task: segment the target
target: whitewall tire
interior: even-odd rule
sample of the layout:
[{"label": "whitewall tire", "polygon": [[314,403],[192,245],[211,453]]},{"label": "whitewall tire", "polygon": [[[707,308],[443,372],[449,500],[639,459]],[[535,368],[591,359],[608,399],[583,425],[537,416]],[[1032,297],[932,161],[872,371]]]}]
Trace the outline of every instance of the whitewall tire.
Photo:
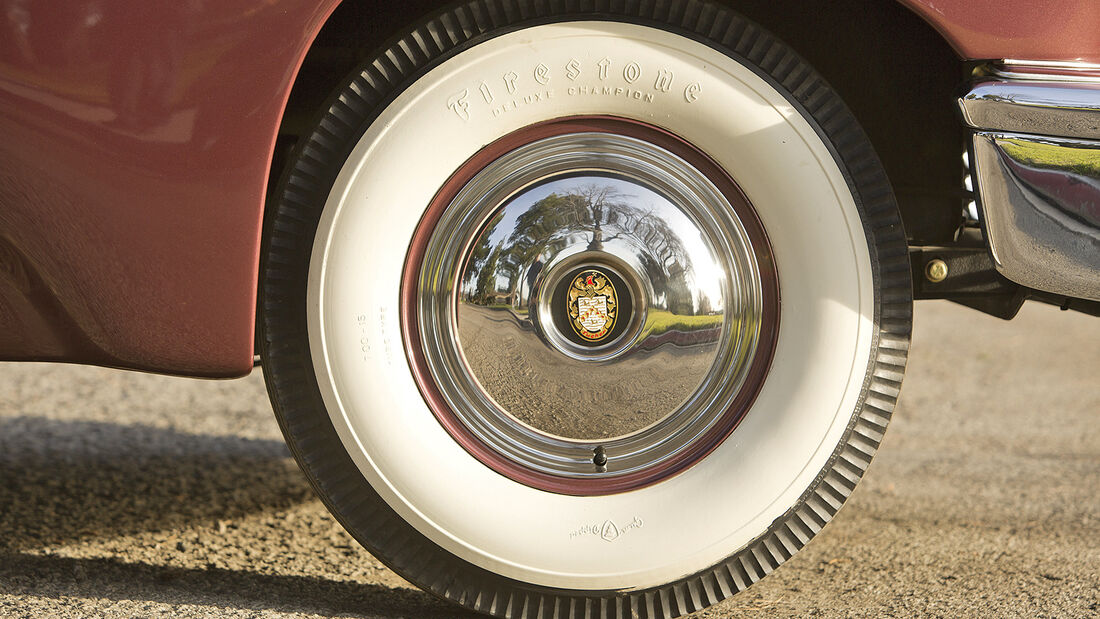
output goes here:
[{"label": "whitewall tire", "polygon": [[[903,374],[911,319],[911,296],[905,238],[887,179],[861,129],[829,87],[790,49],[744,18],[708,2],[686,2],[664,11],[615,2],[578,12],[574,3],[494,1],[455,6],[424,20],[371,61],[335,94],[313,134],[303,139],[269,214],[261,284],[262,355],[269,391],[289,446],[325,503],[352,535],[399,573],[431,592],[482,612],[505,617],[669,617],[697,610],[746,588],[800,549],[838,511],[869,463],[891,414]],[[442,336],[437,362],[429,342],[459,320],[453,308],[477,295],[461,270],[478,234],[505,217],[500,200],[453,215],[487,169],[516,186],[509,200],[532,185],[508,167],[527,148],[526,166],[551,165],[567,179],[570,153],[589,147],[604,159],[573,164],[579,170],[612,165],[601,144],[633,154],[634,143],[652,139],[653,169],[672,169],[697,156],[700,187],[720,175],[732,188],[666,226],[680,233],[690,221],[703,230],[691,282],[706,280],[705,259],[734,266],[713,275],[725,312],[714,312],[713,361],[689,384],[715,384],[705,404],[672,406],[685,421],[640,424],[621,438],[595,440],[542,439],[531,421],[466,411],[457,385],[467,373],[472,391],[489,382],[469,351],[497,331]],[[540,465],[541,448],[599,444],[596,465]],[[566,343],[558,350],[589,372],[613,371],[612,348],[573,349]],[[520,329],[544,329],[504,284],[488,308],[508,305]],[[622,334],[622,358],[657,354],[638,348],[659,308],[643,315],[635,298],[639,335]],[[421,307],[432,294],[444,316],[434,323]],[[503,396],[486,388],[485,407],[507,409]],[[551,383],[557,369],[536,367],[534,382]],[[449,375],[444,357],[452,347],[461,370]],[[643,274],[635,287],[641,300],[654,285]],[[637,448],[638,441],[666,425],[671,429]],[[613,388],[596,405],[615,410]],[[634,272],[611,256],[609,272]],[[555,352],[553,332],[538,340]]]}]

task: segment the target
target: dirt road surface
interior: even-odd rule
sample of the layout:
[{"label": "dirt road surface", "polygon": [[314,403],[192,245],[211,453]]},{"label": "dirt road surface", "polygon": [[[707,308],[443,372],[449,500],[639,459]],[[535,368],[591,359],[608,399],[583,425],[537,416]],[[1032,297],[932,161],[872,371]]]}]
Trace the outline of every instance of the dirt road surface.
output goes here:
[{"label": "dirt road surface", "polygon": [[[244,380],[216,382],[162,377],[94,368],[0,363],[0,617],[472,617],[413,589],[355,544],[323,510],[284,448],[258,373]],[[875,463],[842,512],[807,548],[759,584],[698,617],[1100,617],[1100,320],[1030,304],[1013,323],[940,302],[918,304],[913,351],[901,402]]]}]

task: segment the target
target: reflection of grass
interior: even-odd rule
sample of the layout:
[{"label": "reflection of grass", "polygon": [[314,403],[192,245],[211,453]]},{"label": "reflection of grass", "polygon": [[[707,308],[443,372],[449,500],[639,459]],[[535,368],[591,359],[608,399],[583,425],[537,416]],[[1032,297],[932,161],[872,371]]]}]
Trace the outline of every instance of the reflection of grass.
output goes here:
[{"label": "reflection of grass", "polygon": [[1100,178],[1100,157],[1096,156],[1096,150],[1083,148],[1079,149],[1062,147],[1049,144],[1006,139],[999,141],[1000,147],[1016,160],[1041,168],[1055,168],[1067,170],[1086,176],[1094,178]]},{"label": "reflection of grass", "polygon": [[642,339],[667,332],[673,330],[685,332],[701,330],[721,326],[723,315],[698,315],[686,316],[676,315],[670,312],[662,310],[651,310],[648,314],[646,324],[641,335]]}]

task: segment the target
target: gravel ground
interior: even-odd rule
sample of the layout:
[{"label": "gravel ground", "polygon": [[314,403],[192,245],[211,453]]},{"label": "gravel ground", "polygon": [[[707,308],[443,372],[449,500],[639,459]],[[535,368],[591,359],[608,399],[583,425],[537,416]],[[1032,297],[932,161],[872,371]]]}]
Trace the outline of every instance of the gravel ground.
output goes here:
[{"label": "gravel ground", "polygon": [[[233,382],[196,381],[74,366],[3,364],[0,373],[0,617],[470,617],[415,590],[358,547],[324,511],[284,449],[258,374]],[[1015,321],[1006,323],[948,303],[919,303],[910,369],[899,407],[876,462],[839,516],[804,550],[753,589],[702,613],[699,617],[1100,617],[1100,319],[1029,305]]]}]

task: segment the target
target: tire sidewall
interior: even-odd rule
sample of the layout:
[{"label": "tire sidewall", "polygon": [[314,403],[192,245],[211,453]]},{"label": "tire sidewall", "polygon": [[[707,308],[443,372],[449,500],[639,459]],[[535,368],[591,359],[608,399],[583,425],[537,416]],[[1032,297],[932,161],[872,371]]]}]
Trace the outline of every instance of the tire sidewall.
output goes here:
[{"label": "tire sidewall", "polygon": [[[706,67],[720,67],[745,88],[740,106],[729,102],[725,140],[714,140],[715,114],[691,113],[714,84],[686,76],[677,89],[634,100],[629,83],[611,113],[660,125],[700,146],[743,183],[777,249],[784,312],[775,366],[776,376],[734,436],[697,467],[653,488],[616,496],[585,499],[550,495],[503,480],[475,462],[439,429],[408,375],[396,312],[403,250],[419,215],[392,204],[428,204],[434,187],[483,144],[513,128],[553,117],[610,111],[606,104],[570,103],[532,113],[541,101],[523,102],[530,92],[494,93],[489,81],[512,73],[542,87],[538,67],[545,66],[566,89],[557,98],[576,102],[561,71],[573,59],[591,71],[600,53],[555,55],[545,49],[546,28],[585,30],[591,26],[571,20],[560,26],[542,24],[543,31],[502,28],[480,34],[477,44],[442,55],[389,95],[389,102],[350,99],[367,89],[354,81],[339,97],[302,154],[333,140],[351,149],[340,166],[340,146],[323,154],[338,173],[326,192],[324,180],[314,183],[314,216],[318,221],[305,294],[313,410],[329,410],[326,447],[306,447],[292,429],[287,437],[329,506],[370,549],[381,546],[372,533],[354,525],[347,505],[311,471],[309,462],[338,458],[345,475],[359,473],[393,512],[386,518],[438,554],[480,567],[467,573],[558,590],[584,590],[588,594],[611,589],[657,587],[749,551],[814,500],[858,428],[878,361],[883,287],[904,288],[908,281],[882,281],[882,248],[896,251],[900,226],[895,219],[877,227],[861,195],[875,184],[852,174],[841,145],[819,141],[828,132],[804,105],[758,67],[746,68],[737,56],[700,43],[698,33],[684,39]],[[417,160],[395,140],[386,142],[386,132],[399,132],[407,143],[417,125],[449,138],[431,151],[434,172],[420,175],[421,193],[378,189],[401,170],[393,162]],[[819,195],[830,189],[835,199],[823,201],[792,193],[772,196],[765,188],[782,185],[780,158],[796,167],[815,163]],[[506,557],[507,548],[542,543],[548,550],[574,544],[565,555],[600,557],[572,574],[563,570],[562,556],[540,568]],[[535,48],[540,58],[503,72],[500,65],[466,74],[454,70],[480,49],[497,55],[511,44]],[[763,144],[780,153],[791,152],[775,144],[803,143],[801,156],[775,155],[757,167],[728,154]],[[807,528],[782,544],[797,548],[830,517],[851,487],[846,482]],[[638,552],[657,558],[677,554],[677,548],[691,548],[677,560],[605,577],[608,564],[639,565]],[[517,509],[477,510],[462,526],[439,522],[465,506],[500,499]],[[621,21],[604,24],[607,29],[659,47],[670,29],[645,33]],[[794,440],[797,466],[774,474],[788,456],[767,464],[757,457]],[[607,49],[637,64],[647,82],[656,83],[654,69],[683,75],[684,68],[640,69],[654,58],[620,49]],[[760,485],[778,490],[746,512],[733,499]],[[362,250],[333,251],[344,235],[384,257],[364,264]],[[787,120],[785,134],[765,118],[754,125],[735,112],[746,109]],[[828,401],[812,415],[777,419],[769,410],[805,411],[813,398]],[[357,106],[382,112],[358,126],[344,121]],[[506,95],[518,104],[495,115],[488,99]],[[823,353],[846,341],[853,351],[822,364]],[[340,297],[357,278],[370,280],[363,294]],[[269,346],[265,351],[265,370],[271,379],[279,367]],[[604,530],[609,522],[617,531],[614,540],[584,531]],[[842,478],[857,478],[866,462],[860,461]],[[836,392],[837,372],[817,367],[841,368],[843,388]],[[333,433],[344,457],[331,455]],[[423,118],[410,124],[407,117],[419,108]],[[641,513],[645,506],[664,506],[658,513]],[[284,431],[292,414],[282,405]],[[759,110],[744,106],[756,94]],[[705,545],[726,527],[720,543]],[[416,438],[395,445],[401,434]],[[863,444],[879,436],[860,434]],[[890,414],[881,404],[873,415]],[[289,178],[283,194],[296,188]],[[525,557],[537,564],[538,552]],[[317,196],[325,206],[316,213]]]}]

